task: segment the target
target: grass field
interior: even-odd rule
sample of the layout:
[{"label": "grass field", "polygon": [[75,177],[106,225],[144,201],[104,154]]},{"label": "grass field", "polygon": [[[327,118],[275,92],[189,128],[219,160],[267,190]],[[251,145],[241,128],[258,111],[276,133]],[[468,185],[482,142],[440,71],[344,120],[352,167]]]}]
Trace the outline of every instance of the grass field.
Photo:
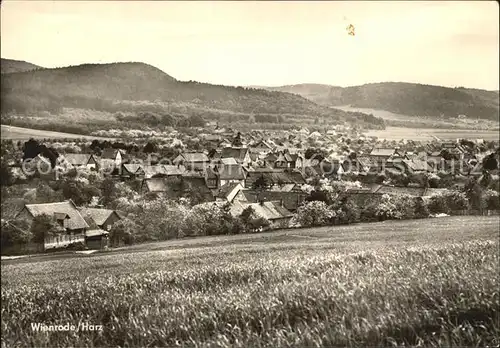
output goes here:
[{"label": "grass field", "polygon": [[370,130],[364,133],[368,136],[375,136],[381,139],[394,140],[398,141],[402,139],[421,141],[432,141],[436,137],[442,140],[456,140],[457,138],[474,139],[483,139],[488,141],[493,140],[499,141],[499,131],[475,130],[445,129],[437,128],[415,128],[393,127],[386,127],[386,130]]},{"label": "grass field", "polygon": [[[450,217],[423,220],[403,221],[310,229],[287,230],[251,235],[207,237],[139,245],[111,252],[71,258],[36,258],[2,262],[2,347],[115,346],[206,346],[229,347],[425,345],[429,346],[494,346],[500,343],[498,252],[499,217]],[[79,322],[103,326],[103,331],[67,332],[35,332],[30,323],[62,324]]]},{"label": "grass field", "polygon": [[1,138],[11,140],[28,140],[31,138],[37,139],[52,138],[59,139],[63,138],[84,139],[105,139],[99,137],[82,135],[50,131],[39,130],[5,125],[1,125]]}]

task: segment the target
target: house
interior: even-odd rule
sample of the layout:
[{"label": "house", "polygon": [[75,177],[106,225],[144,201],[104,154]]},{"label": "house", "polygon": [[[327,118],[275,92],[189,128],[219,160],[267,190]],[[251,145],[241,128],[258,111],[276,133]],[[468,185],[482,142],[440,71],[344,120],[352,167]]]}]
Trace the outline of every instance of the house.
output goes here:
[{"label": "house", "polygon": [[240,164],[244,166],[248,166],[251,162],[250,153],[248,148],[244,147],[226,147],[222,149],[221,154],[221,159],[228,158],[233,158]]},{"label": "house", "polygon": [[144,178],[145,174],[142,164],[130,163],[123,163],[121,166],[120,176],[127,179]]},{"label": "house", "polygon": [[445,159],[439,154],[437,155],[430,155],[426,157],[426,160],[430,170],[436,172],[441,171],[445,169]]},{"label": "house", "polygon": [[267,190],[263,191],[249,190],[240,190],[234,199],[234,201],[243,201],[253,203],[257,203],[261,201],[277,201],[282,202],[284,207],[288,210],[292,212],[296,211],[298,207],[302,204],[307,196],[307,193],[300,191],[275,191]]},{"label": "house", "polygon": [[395,148],[375,148],[370,152],[369,156],[384,159],[388,159],[392,157],[398,156],[402,156],[402,154]]},{"label": "house", "polygon": [[147,166],[143,166],[142,169],[144,173],[144,178],[161,177],[175,177],[180,178],[185,171],[184,166],[180,165],[149,165]]},{"label": "house", "polygon": [[122,219],[121,218],[116,211],[108,209],[94,208],[81,208],[80,211],[83,217],[89,216],[96,224],[100,228],[104,230],[109,232],[112,228],[113,224]]},{"label": "house", "polygon": [[99,227],[93,219],[89,215],[81,214],[89,226],[85,233],[85,244],[88,249],[92,249],[96,250],[108,248],[109,244],[109,232]]},{"label": "house", "polygon": [[221,187],[215,192],[216,200],[219,201],[223,201],[232,202],[233,200],[236,196],[243,188],[243,186],[239,183],[227,183]]},{"label": "house", "polygon": [[218,187],[221,187],[228,183],[239,183],[243,186],[245,186],[246,173],[243,168],[240,164],[222,165],[214,167],[217,174],[218,182]]},{"label": "house", "polygon": [[402,159],[399,163],[401,164],[405,171],[405,173],[409,173],[428,172],[432,170],[426,161],[415,158],[414,158],[410,160],[406,159]]},{"label": "house", "polygon": [[83,168],[96,170],[97,168],[97,161],[95,157],[91,154],[66,154],[61,156],[65,159],[65,161],[72,165],[72,167],[77,168]]},{"label": "house", "polygon": [[301,185],[305,183],[305,180],[301,172],[297,170],[288,170],[260,167],[262,168],[252,168],[248,170],[246,175],[245,186],[248,188],[252,188],[254,184],[259,178],[263,177],[268,187],[271,187],[275,185],[282,186],[288,184],[296,184]]},{"label": "house", "polygon": [[206,154],[201,152],[186,152],[188,153],[183,153],[177,156],[173,161],[173,165],[180,165],[184,166],[187,170],[191,170],[204,171],[209,166],[210,160]]},{"label": "house", "polygon": [[113,160],[117,168],[121,168],[120,167],[124,160],[124,154],[123,150],[110,148],[108,147],[103,150],[101,154],[101,159]]},{"label": "house", "polygon": [[407,195],[421,197],[424,195],[426,188],[422,187],[405,187],[391,186],[381,185],[377,188],[375,188],[372,192],[380,194],[399,195]]},{"label": "house", "polygon": [[241,201],[234,201],[230,208],[230,213],[236,217],[241,215],[241,214],[246,208],[251,207],[256,215],[263,218],[267,219],[270,223],[270,228],[283,228],[288,227],[293,215],[290,211],[285,208],[281,201],[261,201],[256,203],[252,203]]},{"label": "house", "polygon": [[23,219],[31,225],[36,216],[46,215],[52,218],[61,228],[61,232],[50,236],[46,236],[44,242],[44,249],[59,248],[68,246],[77,243],[85,243],[85,232],[90,227],[82,216],[74,203],[70,200],[61,202],[38,204],[26,204],[20,212],[16,215],[16,219]]},{"label": "house", "polygon": [[250,151],[253,152],[259,153],[266,154],[272,151],[272,146],[267,142],[263,139],[259,141],[250,146]]},{"label": "house", "polygon": [[168,182],[167,184],[166,178],[156,177],[158,178],[148,178],[143,180],[141,186],[141,190],[140,190],[142,194],[151,193],[165,193],[169,191]]},{"label": "house", "polygon": [[283,169],[292,167],[291,166],[292,159],[291,157],[288,153],[284,152],[280,152],[277,157],[274,163],[274,167],[277,168],[283,168]]}]

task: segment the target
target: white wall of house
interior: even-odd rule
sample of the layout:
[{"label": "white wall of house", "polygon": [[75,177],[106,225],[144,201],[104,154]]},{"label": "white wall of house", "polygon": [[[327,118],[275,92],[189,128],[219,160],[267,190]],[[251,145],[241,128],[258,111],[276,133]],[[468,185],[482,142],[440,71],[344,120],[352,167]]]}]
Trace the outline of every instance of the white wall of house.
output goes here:
[{"label": "white wall of house", "polygon": [[44,241],[44,248],[47,249],[58,248],[67,246],[75,243],[79,243],[79,242],[83,243],[85,242],[85,238],[84,234],[75,234],[77,235],[69,234],[58,234],[58,235],[46,237]]}]

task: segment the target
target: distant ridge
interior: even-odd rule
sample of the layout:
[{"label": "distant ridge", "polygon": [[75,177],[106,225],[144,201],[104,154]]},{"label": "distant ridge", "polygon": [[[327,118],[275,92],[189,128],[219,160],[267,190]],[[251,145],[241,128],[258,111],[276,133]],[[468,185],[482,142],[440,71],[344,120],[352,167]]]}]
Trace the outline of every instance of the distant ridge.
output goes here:
[{"label": "distant ridge", "polygon": [[319,117],[326,122],[337,124],[346,122],[358,125],[384,126],[383,120],[365,114],[347,112],[322,105],[296,94],[252,88],[215,85],[193,81],[180,81],[151,65],[139,62],[119,62],[121,63],[87,64],[57,68],[42,68],[35,70],[15,72],[1,75],[2,114],[34,113],[45,110],[55,115],[61,112],[61,108],[91,109],[112,112],[140,112],[147,111],[161,114],[160,118],[173,113],[177,116],[207,116],[213,119],[238,120],[245,122],[270,123],[286,123],[290,120],[298,120],[319,122]]},{"label": "distant ridge", "polygon": [[359,108],[381,109],[395,113],[413,116],[423,116],[438,117],[442,115],[449,117],[456,117],[461,114],[469,116],[467,117],[495,120],[499,120],[499,92],[460,87],[452,88],[430,85],[400,82],[381,82],[349,87],[342,87],[318,84],[300,84],[277,87],[261,87],[268,90],[285,92],[297,94],[323,105],[333,106],[349,105]]},{"label": "distant ridge", "polygon": [[31,70],[40,69],[41,67],[37,65],[28,62],[17,60],[1,58],[1,63],[0,65],[2,74],[21,72],[29,71]]}]

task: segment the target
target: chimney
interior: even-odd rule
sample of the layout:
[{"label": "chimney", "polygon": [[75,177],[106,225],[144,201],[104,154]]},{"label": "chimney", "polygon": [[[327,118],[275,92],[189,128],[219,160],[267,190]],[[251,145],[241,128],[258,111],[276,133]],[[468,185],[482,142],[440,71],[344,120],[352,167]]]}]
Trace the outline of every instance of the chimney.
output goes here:
[{"label": "chimney", "polygon": [[280,206],[283,207],[284,207],[283,199],[280,199]]}]

